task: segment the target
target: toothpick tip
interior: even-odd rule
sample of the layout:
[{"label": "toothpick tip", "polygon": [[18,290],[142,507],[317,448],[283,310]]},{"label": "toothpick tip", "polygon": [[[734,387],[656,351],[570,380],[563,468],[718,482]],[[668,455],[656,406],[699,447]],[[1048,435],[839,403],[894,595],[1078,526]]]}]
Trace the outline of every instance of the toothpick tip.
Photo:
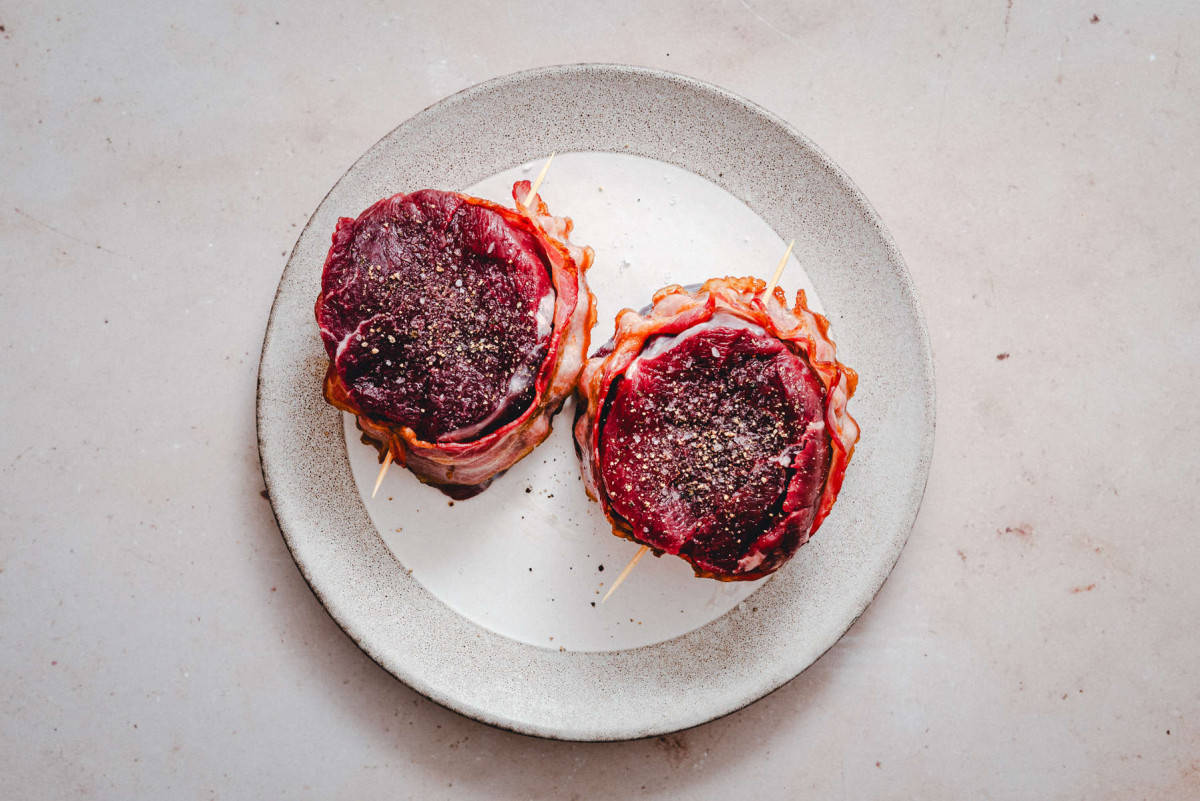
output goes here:
[{"label": "toothpick tip", "polygon": [[371,498],[375,497],[387,472],[390,465],[393,460],[393,454],[390,447],[383,461],[371,494]]},{"label": "toothpick tip", "polygon": [[601,604],[607,601],[609,598],[623,582],[633,569],[641,558],[650,550],[649,546],[643,545],[618,576],[602,599]]},{"label": "toothpick tip", "polygon": [[777,285],[787,264],[795,243],[795,239],[792,239],[788,244],[786,251],[778,264],[773,276],[765,289],[763,294],[765,298],[769,298]]},{"label": "toothpick tip", "polygon": [[539,189],[556,154],[556,151],[552,151],[535,180],[525,198],[522,205],[528,207],[536,196]]}]

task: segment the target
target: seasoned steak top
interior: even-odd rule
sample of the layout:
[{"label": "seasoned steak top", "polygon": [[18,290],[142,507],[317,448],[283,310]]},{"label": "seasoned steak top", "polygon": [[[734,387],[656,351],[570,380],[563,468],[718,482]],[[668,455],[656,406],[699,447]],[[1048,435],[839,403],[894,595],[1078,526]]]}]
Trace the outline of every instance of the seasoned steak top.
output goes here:
[{"label": "seasoned steak top", "polygon": [[717,318],[676,335],[655,337],[613,386],[601,418],[599,466],[612,511],[628,522],[636,539],[667,552],[682,554],[710,573],[734,573],[761,536],[789,515],[795,527],[806,532],[815,515],[830,464],[830,440],[824,425],[825,402],[822,384],[803,359],[763,329],[735,318]]},{"label": "seasoned steak top", "polygon": [[421,440],[454,442],[475,439],[518,417],[534,401],[536,376],[547,355],[553,324],[555,297],[546,255],[527,222],[454,193],[424,190],[381,200],[354,219],[340,219],[323,275],[317,315],[326,349],[355,406],[374,419],[411,428]]}]

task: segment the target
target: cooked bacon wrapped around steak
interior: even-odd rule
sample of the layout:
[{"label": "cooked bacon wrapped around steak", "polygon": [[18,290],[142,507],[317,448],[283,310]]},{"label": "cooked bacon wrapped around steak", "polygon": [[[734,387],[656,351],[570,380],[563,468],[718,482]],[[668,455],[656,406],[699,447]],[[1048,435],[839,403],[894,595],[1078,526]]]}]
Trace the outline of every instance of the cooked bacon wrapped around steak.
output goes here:
[{"label": "cooked bacon wrapped around steak", "polygon": [[336,407],[354,414],[366,437],[421,479],[457,499],[472,497],[547,437],[553,416],[572,389],[586,355],[596,307],[584,276],[593,259],[592,249],[569,244],[571,220],[551,216],[540,196],[523,205],[531,183],[522,180],[513,186],[515,211],[486,200],[438,190],[423,190],[379,200],[355,219],[339,219],[324,269],[315,313],[330,361],[324,385],[325,399]]},{"label": "cooked bacon wrapped around steak", "polygon": [[585,363],[578,385],[579,404],[574,432],[588,494],[602,504],[616,534],[688,560],[698,576],[729,580],[755,580],[776,571],[814,533],[833,506],[860,431],[845,407],[857,384],[857,374],[837,361],[826,318],[809,310],[802,290],[789,310],[782,289],[763,297],[764,282],[751,277],[708,280],[696,293],[676,285],[659,290],[645,316],[627,308],[618,315],[614,339]]}]

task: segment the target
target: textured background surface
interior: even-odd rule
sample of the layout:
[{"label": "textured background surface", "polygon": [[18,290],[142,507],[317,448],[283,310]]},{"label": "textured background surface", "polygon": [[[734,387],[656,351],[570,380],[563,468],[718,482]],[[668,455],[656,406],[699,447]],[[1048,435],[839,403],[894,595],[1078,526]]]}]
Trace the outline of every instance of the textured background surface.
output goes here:
[{"label": "textured background surface", "polygon": [[[1191,4],[936,4],[746,3],[579,4],[543,9],[466,2],[446,9],[298,4],[277,11],[230,2],[171,9],[12,2],[0,10],[0,323],[3,327],[0,448],[0,771],[10,797],[566,798],[754,794],[763,797],[1183,798],[1200,794],[1199,545],[1194,389],[1200,378],[1200,167],[1200,12]],[[446,94],[492,76],[546,63],[624,61],[694,74],[761,102],[808,134],[856,180],[890,227],[922,294],[938,367],[938,445],[924,509],[896,570],[867,614],[822,661],[771,697],[725,719],[666,739],[607,745],[555,744],[490,729],[428,703],[373,665],[327,617],[292,565],[260,490],[252,405],[259,344],[285,253],[320,197],[358,155],[402,119]]]}]

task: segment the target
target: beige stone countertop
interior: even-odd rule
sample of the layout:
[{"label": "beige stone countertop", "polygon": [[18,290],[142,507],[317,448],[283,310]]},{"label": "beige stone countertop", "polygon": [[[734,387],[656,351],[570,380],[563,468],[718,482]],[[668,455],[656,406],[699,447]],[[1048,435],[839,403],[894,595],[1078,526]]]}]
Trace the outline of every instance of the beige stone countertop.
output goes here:
[{"label": "beige stone countertop", "polygon": [[[1200,468],[1200,254],[1200,6],[1186,2],[785,3],[769,0],[645,3],[112,3],[13,2],[0,6],[0,367],[0,782],[4,798],[575,799],[671,798],[1180,799],[1200,797]],[[673,736],[610,745],[550,742],[492,729],[428,702],[373,664],[328,617],[293,565],[262,492],[253,415],[258,352],[276,283],[299,228],[346,166],[396,124],[443,96],[491,77],[535,66],[582,61],[624,62],[680,72],[724,86],[774,111],[812,138],[855,179],[887,223],[908,263],[928,320],[938,375],[938,439],[924,506],[898,565],[870,609],[825,657],[781,690],[729,717]]]}]

